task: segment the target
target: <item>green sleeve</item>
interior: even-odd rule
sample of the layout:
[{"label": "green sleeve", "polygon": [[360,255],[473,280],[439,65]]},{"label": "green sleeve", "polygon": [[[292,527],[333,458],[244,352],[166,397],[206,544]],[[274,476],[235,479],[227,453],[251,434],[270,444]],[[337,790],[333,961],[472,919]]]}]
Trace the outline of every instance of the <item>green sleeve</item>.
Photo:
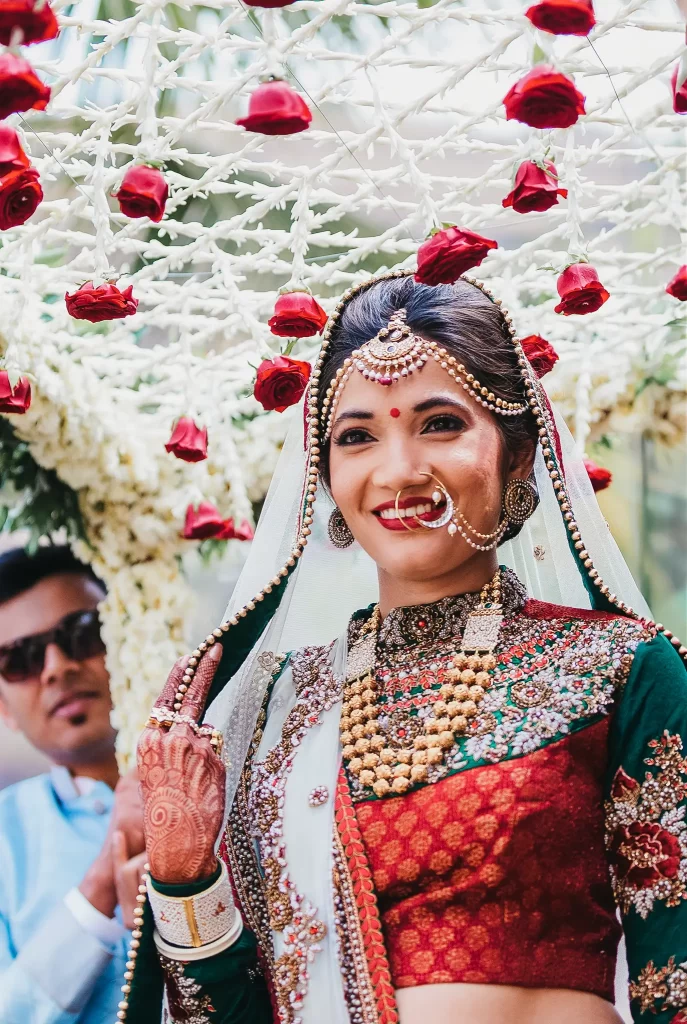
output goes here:
[{"label": "green sleeve", "polygon": [[[225,951],[204,959],[188,962],[172,960],[158,954],[172,1022],[195,1021],[210,1024],[272,1024],[273,1019],[267,986],[259,965],[256,939],[252,932],[245,927],[238,941]],[[164,895],[189,896],[201,892],[219,877],[219,867],[211,879],[188,885],[166,885],[153,880],[154,887]],[[155,1016],[155,1020],[161,1020],[161,1013]]]},{"label": "green sleeve", "polygon": [[683,748],[687,746],[687,672],[681,658],[664,635],[639,645],[611,730],[606,798],[606,841],[615,896],[621,912],[627,947],[633,1021],[640,1024],[687,1024],[687,824],[684,819],[687,803],[687,762]]}]

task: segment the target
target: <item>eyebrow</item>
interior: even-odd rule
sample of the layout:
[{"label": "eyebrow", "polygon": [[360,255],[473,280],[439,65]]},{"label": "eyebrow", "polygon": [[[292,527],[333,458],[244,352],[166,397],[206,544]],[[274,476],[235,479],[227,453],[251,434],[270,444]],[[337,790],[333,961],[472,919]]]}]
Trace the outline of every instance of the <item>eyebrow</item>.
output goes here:
[{"label": "eyebrow", "polygon": [[[466,406],[461,402],[451,396],[436,395],[430,397],[415,405],[412,410],[414,414],[420,414],[442,406],[449,406],[464,411]],[[341,413],[335,421],[337,425],[342,421],[351,419],[368,421],[374,419],[375,414],[368,410],[357,409],[353,409]]]}]

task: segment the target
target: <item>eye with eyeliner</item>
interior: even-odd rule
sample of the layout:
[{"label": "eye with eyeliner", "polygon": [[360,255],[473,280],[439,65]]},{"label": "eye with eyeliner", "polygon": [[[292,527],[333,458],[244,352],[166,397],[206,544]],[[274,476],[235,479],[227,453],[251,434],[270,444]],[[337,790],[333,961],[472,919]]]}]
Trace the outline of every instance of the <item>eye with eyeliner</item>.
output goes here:
[{"label": "eye with eyeliner", "polygon": [[451,413],[443,413],[431,417],[424,425],[421,433],[425,434],[430,433],[442,433],[455,432],[461,430],[465,427],[465,421],[460,417]]},{"label": "eye with eyeliner", "polygon": [[338,446],[349,446],[367,443],[374,439],[368,430],[362,427],[353,427],[344,430],[334,438],[334,444]]}]

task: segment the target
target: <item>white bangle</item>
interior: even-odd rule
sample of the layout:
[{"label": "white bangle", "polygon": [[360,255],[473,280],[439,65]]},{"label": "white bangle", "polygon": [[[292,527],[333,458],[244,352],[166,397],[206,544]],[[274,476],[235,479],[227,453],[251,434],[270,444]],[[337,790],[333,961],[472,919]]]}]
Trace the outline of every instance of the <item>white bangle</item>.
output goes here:
[{"label": "white bangle", "polygon": [[241,919],[233,901],[232,892],[225,863],[221,863],[220,877],[208,888],[193,896],[181,897],[164,895],[156,890],[149,876],[147,885],[149,898],[158,935],[163,943],[187,949],[205,947],[233,933]]},{"label": "white bangle", "polygon": [[158,952],[169,959],[177,961],[189,962],[204,959],[216,955],[233,945],[243,932],[243,922],[240,914],[236,911],[236,919],[230,931],[216,940],[198,947],[182,947],[169,944],[162,939],[156,928],[154,932],[154,939]]}]

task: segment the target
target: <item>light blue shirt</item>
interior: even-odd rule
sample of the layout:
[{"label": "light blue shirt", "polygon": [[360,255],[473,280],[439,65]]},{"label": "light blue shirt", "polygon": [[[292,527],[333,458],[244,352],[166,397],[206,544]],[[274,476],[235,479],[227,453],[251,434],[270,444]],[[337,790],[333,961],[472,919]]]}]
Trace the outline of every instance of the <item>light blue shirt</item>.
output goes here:
[{"label": "light blue shirt", "polygon": [[66,768],[55,768],[49,773],[19,783],[0,792],[0,1024],[115,1024],[126,959],[126,934],[110,944],[89,931],[63,900],[68,892],[78,886],[103,845],[114,800],[113,792],[104,782],[96,782],[88,795],[80,795]]}]

